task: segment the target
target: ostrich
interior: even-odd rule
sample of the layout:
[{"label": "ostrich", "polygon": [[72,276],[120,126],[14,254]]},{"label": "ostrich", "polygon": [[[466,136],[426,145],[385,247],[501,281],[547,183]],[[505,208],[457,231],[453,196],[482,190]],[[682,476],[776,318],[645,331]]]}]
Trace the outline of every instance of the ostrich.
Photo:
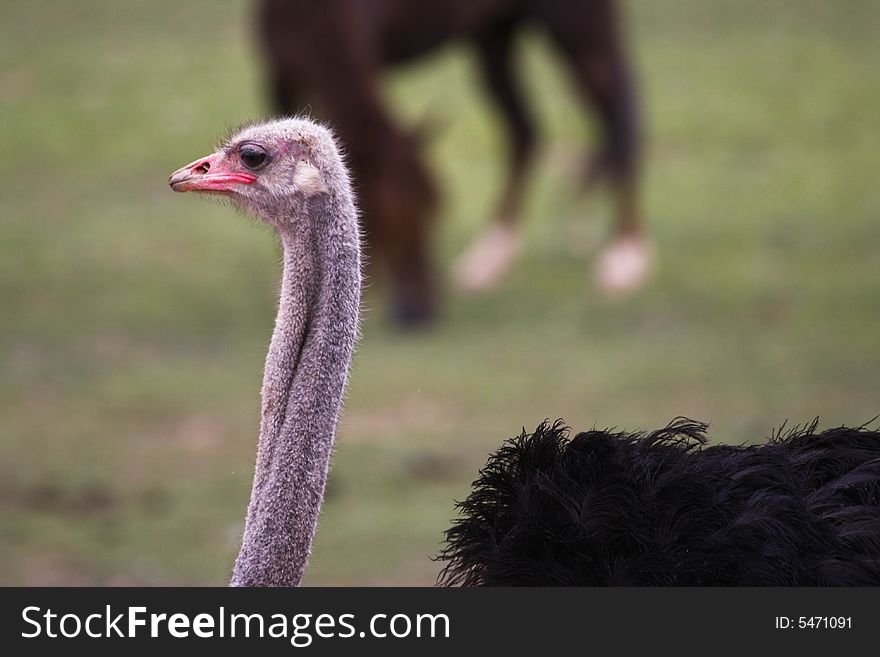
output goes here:
[{"label": "ostrich", "polygon": [[[818,434],[815,425],[774,437],[763,447],[707,446],[704,424],[681,419],[649,435],[590,430],[571,439],[562,423],[547,423],[504,444],[481,472],[470,496],[459,507],[462,515],[447,532],[440,583],[473,585],[678,584],[880,584],[880,434],[864,427],[832,429]],[[284,252],[280,303],[265,366],[256,467],[241,547],[232,573],[232,586],[298,586],[306,568],[322,502],[336,425],[357,333],[361,278],[357,213],[347,170],[330,130],[308,120],[293,117],[244,128],[212,154],[175,171],[168,182],[174,191],[218,194],[277,229]]]}]

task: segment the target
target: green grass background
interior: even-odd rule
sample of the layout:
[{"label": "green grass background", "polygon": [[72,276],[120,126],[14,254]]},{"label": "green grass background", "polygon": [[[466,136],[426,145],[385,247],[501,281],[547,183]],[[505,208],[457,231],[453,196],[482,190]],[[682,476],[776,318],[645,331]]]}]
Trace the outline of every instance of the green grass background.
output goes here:
[{"label": "green grass background", "polygon": [[[656,275],[647,289],[624,301],[608,302],[593,289],[590,270],[610,224],[608,198],[578,193],[577,164],[592,133],[553,51],[538,33],[523,38],[518,55],[543,136],[540,163],[527,200],[525,261],[506,286],[483,300],[448,291],[444,320],[430,333],[400,336],[384,323],[381,282],[369,290],[364,335],[355,362],[308,584],[428,584],[438,568],[429,560],[476,471],[501,440],[548,417],[588,426],[654,427],[679,414],[712,421],[714,441],[759,441],[783,420],[862,423],[880,412],[880,84],[880,5],[872,0],[630,0],[627,13],[648,128],[644,206],[660,253]],[[260,73],[250,38],[248,5],[238,0],[28,1],[0,5],[0,584],[224,584],[235,554],[251,480],[261,369],[273,318],[280,252],[270,232],[218,205],[169,192],[168,172],[208,150],[225,127],[265,112]],[[438,258],[444,269],[485,222],[500,183],[503,142],[466,50],[455,47],[387,79],[387,92],[400,116],[411,122],[429,114],[441,127],[427,154],[447,193],[437,232]]]}]

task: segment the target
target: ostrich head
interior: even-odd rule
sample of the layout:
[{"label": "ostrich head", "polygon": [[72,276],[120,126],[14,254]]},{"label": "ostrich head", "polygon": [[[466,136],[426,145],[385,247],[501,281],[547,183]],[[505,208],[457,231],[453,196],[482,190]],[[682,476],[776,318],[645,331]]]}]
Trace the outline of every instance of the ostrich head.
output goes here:
[{"label": "ostrich head", "polygon": [[323,497],[338,414],[356,336],[361,283],[359,234],[356,209],[349,177],[330,130],[303,119],[289,118],[244,128],[213,153],[173,172],[168,182],[175,192],[193,191],[221,195],[278,230],[283,252],[283,267],[278,312],[266,361],[262,391],[262,408],[255,474],[240,553],[234,568],[232,583],[239,586],[299,584],[307,562]]},{"label": "ostrich head", "polygon": [[281,230],[294,218],[301,214],[303,200],[328,191],[324,181],[336,177],[341,168],[337,150],[331,132],[319,125],[300,119],[286,119],[244,128],[228,140],[212,154],[198,159],[174,172],[169,179],[169,185],[176,192],[199,192],[225,196],[245,210]]}]

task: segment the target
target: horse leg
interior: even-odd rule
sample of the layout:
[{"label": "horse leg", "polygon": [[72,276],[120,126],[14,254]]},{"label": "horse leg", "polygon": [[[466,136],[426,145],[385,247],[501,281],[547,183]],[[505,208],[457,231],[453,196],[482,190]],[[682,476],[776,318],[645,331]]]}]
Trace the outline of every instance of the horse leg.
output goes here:
[{"label": "horse leg", "polygon": [[502,192],[490,226],[465,252],[456,263],[454,271],[456,281],[461,287],[473,291],[482,291],[494,288],[503,280],[513,266],[521,249],[519,226],[520,213],[527,175],[533,160],[535,141],[535,131],[513,69],[513,48],[517,19],[513,17],[494,23],[476,36],[475,41],[482,75],[491,98],[500,110],[509,142],[508,169]]},{"label": "horse leg", "polygon": [[653,258],[653,247],[645,237],[638,201],[638,170],[640,150],[638,108],[628,62],[613,0],[596,0],[590,4],[569,0],[562,3],[542,3],[544,23],[572,69],[578,89],[584,99],[590,103],[598,118],[603,142],[591,169],[590,178],[607,177],[611,182],[616,203],[614,237],[597,260],[596,277],[600,288],[609,293],[623,293],[639,287],[649,275]]}]

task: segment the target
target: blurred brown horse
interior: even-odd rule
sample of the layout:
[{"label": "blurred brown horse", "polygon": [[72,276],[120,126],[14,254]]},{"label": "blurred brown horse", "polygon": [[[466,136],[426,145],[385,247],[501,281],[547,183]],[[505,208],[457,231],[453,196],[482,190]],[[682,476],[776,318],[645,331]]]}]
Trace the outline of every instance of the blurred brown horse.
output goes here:
[{"label": "blurred brown horse", "polygon": [[646,248],[641,238],[636,196],[638,152],[638,122],[632,82],[613,0],[261,0],[258,13],[259,40],[265,56],[276,110],[291,115],[310,107],[313,116],[330,122],[345,145],[357,185],[367,239],[376,259],[386,266],[393,285],[394,315],[403,324],[428,321],[435,312],[436,292],[430,262],[429,229],[437,198],[435,185],[420,155],[417,136],[396,124],[381,96],[379,78],[384,68],[414,59],[459,37],[474,45],[488,90],[501,111],[511,144],[508,175],[491,229],[468,250],[455,268],[459,282],[472,289],[487,289],[503,278],[520,249],[516,227],[526,175],[534,153],[535,131],[514,74],[512,54],[516,34],[529,23],[544,29],[569,65],[579,91],[597,113],[603,141],[590,169],[590,178],[607,177],[616,189],[616,238],[600,260],[600,277],[608,287],[635,287],[646,268]]}]

